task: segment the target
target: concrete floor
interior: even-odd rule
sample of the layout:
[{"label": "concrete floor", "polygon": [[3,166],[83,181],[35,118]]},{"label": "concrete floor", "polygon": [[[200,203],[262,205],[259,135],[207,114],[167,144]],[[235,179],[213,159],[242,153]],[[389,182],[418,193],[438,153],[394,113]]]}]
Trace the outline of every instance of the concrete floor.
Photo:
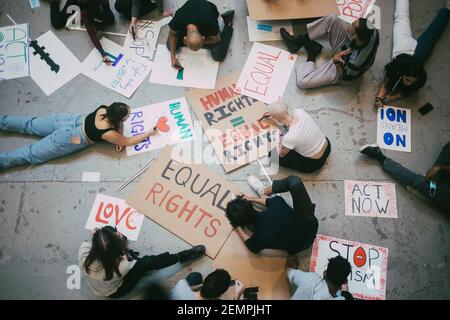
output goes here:
[{"label": "concrete floor", "polygon": [[[358,148],[368,142],[374,142],[376,135],[375,111],[372,107],[373,98],[383,74],[383,67],[391,58],[394,0],[377,0],[382,12],[381,43],[375,65],[356,86],[326,88],[305,93],[296,88],[293,74],[284,97],[291,108],[302,107],[309,111],[332,142],[333,151],[324,169],[314,175],[302,175],[313,200],[317,203],[316,213],[320,222],[319,233],[389,248],[387,283],[387,299],[450,299],[450,220],[397,185],[399,219],[353,218],[344,216],[344,180],[371,180],[392,181],[375,163],[359,155]],[[98,145],[78,154],[30,168],[22,167],[0,173],[0,299],[91,299],[96,298],[82,279],[80,290],[66,288],[67,267],[77,264],[77,254],[80,243],[90,237],[84,226],[96,193],[100,192],[125,198],[131,188],[125,189],[122,194],[115,194],[114,189],[147,161],[151,154],[129,158],[124,154],[118,155],[110,145]],[[149,84],[146,80],[130,101],[83,76],[79,75],[75,79],[47,98],[30,77],[0,82],[1,113],[24,115],[45,115],[58,112],[90,112],[101,103],[124,101],[135,107],[180,97],[185,89]],[[413,153],[390,152],[386,154],[422,174],[430,167],[441,148],[450,138],[450,76],[450,27],[448,27],[427,65],[429,80],[425,88],[417,95],[400,102],[399,106],[411,108],[413,116]],[[247,9],[244,0],[214,0],[221,12],[231,8],[236,9],[235,31],[229,55],[220,67],[219,76],[242,68],[252,45],[248,40],[246,23]],[[28,1],[2,0],[0,4],[0,26],[10,25],[5,15],[9,13],[18,23],[29,22],[33,39],[50,29],[48,4],[41,0],[41,7],[32,13]],[[149,254],[188,248],[187,244],[149,219],[145,219],[139,239],[135,246],[140,252]],[[424,30],[444,1],[438,0],[411,0],[411,14],[414,33],[418,35]],[[87,36],[84,32],[59,30],[56,34],[81,62],[93,48]],[[207,272],[212,270],[212,262],[208,257],[179,272],[176,267],[160,272],[158,276],[166,278],[169,286],[194,268]],[[33,138],[10,134],[0,133],[0,153],[31,142]],[[256,166],[249,164],[226,177],[247,193],[246,174],[259,172]],[[80,182],[82,171],[97,171],[101,173],[101,183]],[[436,108],[423,118],[416,110],[428,101]],[[124,32],[128,22],[117,15],[117,23],[109,31]],[[166,0],[167,6],[176,9],[183,0]],[[164,43],[169,30],[165,26],[158,41]],[[220,165],[214,165],[213,170],[226,176]],[[287,176],[289,172],[283,169],[274,178]],[[123,38],[109,38],[122,44]],[[270,45],[284,47],[278,41]]]}]

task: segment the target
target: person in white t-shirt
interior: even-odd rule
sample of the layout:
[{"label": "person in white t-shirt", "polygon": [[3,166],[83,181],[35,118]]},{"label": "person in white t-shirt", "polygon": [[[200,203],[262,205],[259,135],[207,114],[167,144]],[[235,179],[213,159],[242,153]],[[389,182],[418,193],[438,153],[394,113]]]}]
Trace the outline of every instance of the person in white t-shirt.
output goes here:
[{"label": "person in white t-shirt", "polygon": [[287,276],[291,285],[295,285],[296,289],[290,299],[293,300],[349,300],[354,299],[350,293],[341,291],[343,285],[347,284],[347,279],[351,271],[351,266],[349,262],[340,255],[330,259],[327,268],[322,277],[318,274],[314,272],[304,272],[298,269],[299,264],[297,256],[290,256],[286,262]]},{"label": "person in white t-shirt", "polygon": [[272,103],[269,107],[269,112],[264,116],[264,120],[274,125],[281,125],[288,129],[282,137],[279,153],[279,164],[283,167],[289,168],[300,172],[311,173],[316,171],[323,167],[331,151],[331,145],[328,139],[322,132],[310,115],[300,108],[297,109],[290,115],[287,105],[280,101]]}]

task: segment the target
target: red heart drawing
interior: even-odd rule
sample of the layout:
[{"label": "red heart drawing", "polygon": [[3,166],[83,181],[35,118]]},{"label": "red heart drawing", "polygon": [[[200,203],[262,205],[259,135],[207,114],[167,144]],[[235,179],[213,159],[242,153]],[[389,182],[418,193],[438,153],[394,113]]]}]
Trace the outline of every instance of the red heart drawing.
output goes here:
[{"label": "red heart drawing", "polygon": [[168,132],[170,129],[169,125],[167,124],[168,120],[167,117],[164,116],[159,118],[157,123],[156,126],[161,132]]}]

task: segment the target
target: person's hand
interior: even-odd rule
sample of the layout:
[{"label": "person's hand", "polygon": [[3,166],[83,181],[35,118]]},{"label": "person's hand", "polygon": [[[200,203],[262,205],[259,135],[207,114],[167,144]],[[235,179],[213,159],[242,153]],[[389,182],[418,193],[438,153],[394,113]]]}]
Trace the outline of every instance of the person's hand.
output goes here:
[{"label": "person's hand", "polygon": [[339,52],[333,57],[333,61],[335,64],[339,63],[343,65],[346,63],[343,59],[343,57],[347,56],[347,55],[351,54],[352,50],[353,49],[349,48],[347,49]]},{"label": "person's hand", "polygon": [[120,153],[121,152],[126,148],[124,146],[116,145],[115,148],[116,152]]},{"label": "person's hand", "polygon": [[173,68],[174,67],[176,69],[181,69],[183,68],[180,63],[178,59],[175,57],[173,57],[171,63]]},{"label": "person's hand", "polygon": [[245,287],[243,283],[238,280],[235,280],[235,300],[239,300],[243,293],[244,293],[245,289]]},{"label": "person's hand", "polygon": [[243,199],[249,201],[249,200],[251,197],[243,193],[239,193],[237,196],[238,199]]},{"label": "person's hand", "polygon": [[109,58],[108,56],[103,56],[103,62],[108,65],[111,65],[112,63],[112,62]]},{"label": "person's hand", "polygon": [[137,23],[133,20],[132,20],[129,26],[129,31],[133,37],[133,40],[135,40],[135,38],[137,31]]},{"label": "person's hand", "polygon": [[380,108],[384,106],[385,97],[376,97],[375,106],[374,104],[375,108]]},{"label": "person's hand", "polygon": [[152,136],[157,134],[159,133],[159,129],[155,126],[155,127],[147,132],[148,134],[148,136]]},{"label": "person's hand", "polygon": [[170,10],[165,10],[162,14],[163,17],[168,17],[173,15],[173,12]]},{"label": "person's hand", "polygon": [[440,169],[440,167],[438,166],[433,166],[432,168],[427,171],[425,178],[426,181],[428,181],[434,177],[439,173]]}]

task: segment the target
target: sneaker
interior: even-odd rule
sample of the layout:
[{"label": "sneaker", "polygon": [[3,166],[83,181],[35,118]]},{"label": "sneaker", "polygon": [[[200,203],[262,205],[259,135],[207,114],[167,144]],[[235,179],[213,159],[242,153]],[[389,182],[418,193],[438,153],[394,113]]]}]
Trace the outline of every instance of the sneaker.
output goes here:
[{"label": "sneaker", "polygon": [[386,157],[383,154],[380,148],[375,144],[369,145],[369,144],[364,146],[360,149],[360,153],[361,153],[369,157],[377,160],[381,162],[382,163]]},{"label": "sneaker", "polygon": [[321,44],[313,40],[311,40],[307,42],[305,46],[308,54],[308,61],[315,61],[317,57],[321,54],[323,47]]},{"label": "sneaker", "polygon": [[280,33],[288,49],[292,54],[297,52],[301,49],[301,45],[294,36],[290,35],[285,28],[281,28],[280,31]]},{"label": "sneaker", "polygon": [[235,12],[234,10],[230,10],[221,15],[224,21],[225,25],[230,25],[234,18]]},{"label": "sneaker", "polygon": [[247,181],[250,187],[262,198],[267,198],[267,194],[266,196],[264,193],[265,186],[256,176],[250,175],[247,177]]},{"label": "sneaker", "polygon": [[204,245],[198,245],[188,250],[180,251],[182,252],[177,253],[180,263],[182,263],[202,257],[205,253],[206,249]]},{"label": "sneaker", "polygon": [[260,159],[261,164],[265,167],[269,167],[271,164],[271,160],[270,155],[266,156],[265,156],[261,158]]}]

